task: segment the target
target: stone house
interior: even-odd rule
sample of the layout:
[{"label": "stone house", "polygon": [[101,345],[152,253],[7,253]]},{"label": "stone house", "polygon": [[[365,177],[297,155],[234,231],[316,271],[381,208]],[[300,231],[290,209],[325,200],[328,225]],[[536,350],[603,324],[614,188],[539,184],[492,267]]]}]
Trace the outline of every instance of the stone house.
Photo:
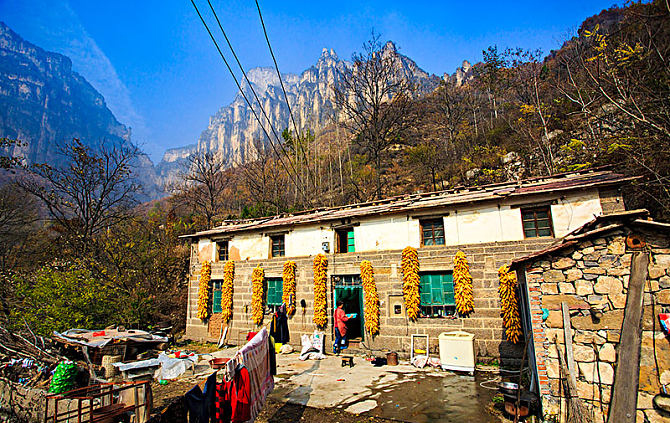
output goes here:
[{"label": "stone house", "polygon": [[[629,385],[629,392],[637,390],[637,415],[615,421],[659,422],[668,420],[656,411],[652,403],[662,384],[670,384],[670,342],[661,329],[657,314],[670,310],[670,225],[649,220],[647,210],[634,210],[599,216],[566,236],[558,243],[544,250],[515,259],[510,267],[517,271],[522,313],[525,317],[526,335],[530,336],[529,349],[529,362],[532,374],[530,389],[540,394],[544,416],[566,421],[565,393],[560,381],[567,376],[562,373],[558,354],[565,355],[563,302],[569,310],[574,359],[576,363],[576,387],[578,395],[593,413],[597,422],[606,421],[612,398],[617,386]],[[631,262],[643,255],[649,258],[648,266],[644,265],[640,271],[637,295],[631,285]],[[626,355],[622,360],[632,367],[621,366],[619,358],[624,344],[635,350],[635,336],[641,337],[639,364]],[[641,324],[633,317],[636,309],[642,311]],[[631,326],[623,326],[627,315],[631,316]],[[630,377],[624,377],[624,369],[630,369]],[[635,306],[635,294],[641,303]],[[634,381],[639,374],[639,382]]]},{"label": "stone house", "polygon": [[[344,298],[346,312],[359,314],[359,318],[349,325],[351,346],[409,352],[410,334],[429,334],[432,351],[437,351],[437,334],[451,330],[465,330],[475,334],[476,353],[482,358],[518,357],[519,349],[504,340],[497,289],[497,268],[513,259],[544,248],[597,216],[625,209],[618,189],[631,178],[605,171],[587,171],[492,185],[402,196],[378,201],[243,221],[230,221],[214,228],[186,236],[192,243],[187,308],[186,336],[190,339],[216,341],[223,329],[220,302],[224,263],[231,259],[235,265],[232,320],[228,324],[228,342],[240,344],[255,327],[251,320],[251,272],[257,266],[263,266],[266,284],[264,301],[268,312],[281,302],[283,265],[288,259],[296,262],[296,313],[289,320],[292,345],[298,345],[300,335],[313,333],[313,259],[320,252],[327,256],[327,305],[329,322],[325,331],[328,342],[332,336],[333,303]],[[401,252],[407,245],[418,249],[421,283],[421,315],[415,322],[407,319],[402,292]],[[455,314],[452,273],[454,256],[460,249],[466,253],[473,279],[475,312],[466,318]],[[360,265],[363,260],[371,260],[379,293],[380,333],[372,338],[364,330]],[[197,304],[201,264],[206,261],[211,262],[211,316],[204,321],[197,317]]]}]

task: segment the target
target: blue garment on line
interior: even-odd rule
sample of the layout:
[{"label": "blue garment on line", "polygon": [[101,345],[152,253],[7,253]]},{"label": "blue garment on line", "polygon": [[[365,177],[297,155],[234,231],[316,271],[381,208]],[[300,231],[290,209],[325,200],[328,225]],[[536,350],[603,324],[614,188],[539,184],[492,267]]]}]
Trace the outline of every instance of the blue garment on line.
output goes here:
[{"label": "blue garment on line", "polygon": [[198,385],[197,385],[190,390],[184,395],[189,413],[190,419],[191,422],[204,423],[210,423],[210,413],[213,408],[215,402],[216,384],[216,371],[208,377],[203,392]]}]

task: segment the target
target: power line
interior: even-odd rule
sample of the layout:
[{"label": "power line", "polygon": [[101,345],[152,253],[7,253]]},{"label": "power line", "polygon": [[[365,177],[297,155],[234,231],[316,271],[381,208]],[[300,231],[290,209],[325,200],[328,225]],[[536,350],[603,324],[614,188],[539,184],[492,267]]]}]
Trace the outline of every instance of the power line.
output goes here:
[{"label": "power line", "polygon": [[[255,118],[260,125],[270,144],[285,170],[290,176],[290,172],[275,147],[270,136],[244,92],[239,82],[227,60],[223,54],[216,40],[194,1],[195,0],[190,0],[201,21],[208,33],[220,56],[223,60],[227,68],[246,103],[250,108]],[[303,189],[303,197],[306,197]],[[297,180],[293,181],[298,185]],[[295,173],[297,177],[297,173],[294,168]]]},{"label": "power line", "polygon": [[[279,79],[281,88],[289,111],[289,115],[292,122],[293,122],[294,128],[296,132],[296,136],[300,137],[299,129],[295,121],[283,82],[273,50],[271,46],[258,1],[259,0],[255,0],[260,20],[263,30],[266,41],[269,48],[270,53],[274,63],[275,69]],[[301,148],[302,152],[304,157],[305,155],[304,150]]]},{"label": "power line", "polygon": [[[242,65],[225,31],[222,26],[217,14],[214,9],[210,0],[207,0],[210,8],[225,39],[229,48],[231,51],[236,61],[238,66],[250,88],[258,104],[263,115],[267,121],[273,134],[277,140],[283,152],[288,155],[288,153],[284,147],[277,133],[260,100]],[[297,175],[297,171],[293,165],[292,166]]]}]

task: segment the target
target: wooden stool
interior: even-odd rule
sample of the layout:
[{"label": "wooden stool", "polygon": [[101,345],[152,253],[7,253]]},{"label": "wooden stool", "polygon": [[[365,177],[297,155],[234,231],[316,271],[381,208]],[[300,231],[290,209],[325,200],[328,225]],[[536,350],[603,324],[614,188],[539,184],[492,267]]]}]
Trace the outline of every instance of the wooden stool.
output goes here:
[{"label": "wooden stool", "polygon": [[354,365],[353,360],[353,356],[342,356],[341,359],[342,359],[341,366],[342,367],[349,366],[351,369]]}]

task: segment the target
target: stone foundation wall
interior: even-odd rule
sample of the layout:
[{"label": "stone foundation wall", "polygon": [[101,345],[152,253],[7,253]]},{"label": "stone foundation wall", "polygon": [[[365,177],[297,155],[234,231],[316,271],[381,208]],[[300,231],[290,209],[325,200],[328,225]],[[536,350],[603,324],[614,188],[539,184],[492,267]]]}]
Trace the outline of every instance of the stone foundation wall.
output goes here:
[{"label": "stone foundation wall", "polygon": [[[374,350],[388,349],[407,353],[410,349],[410,335],[416,333],[429,334],[432,353],[438,353],[438,333],[454,330],[464,330],[475,334],[476,353],[480,359],[519,358],[523,347],[512,345],[504,339],[497,289],[498,285],[497,268],[511,260],[544,248],[555,240],[546,238],[523,241],[490,243],[453,247],[423,247],[418,250],[421,271],[453,270],[453,256],[460,249],[466,253],[470,266],[473,283],[475,312],[468,318],[420,318],[414,323],[405,318],[404,305],[401,315],[393,314],[391,305],[398,300],[402,304],[402,293],[401,250],[365,253],[328,254],[328,297],[329,323],[325,331],[329,347],[332,341],[333,303],[331,275],[359,275],[361,261],[370,260],[373,266],[380,302],[380,334],[373,339],[367,336],[364,342],[367,347]],[[245,342],[247,331],[257,330],[251,320],[251,272],[255,266],[260,265],[264,268],[266,277],[281,277],[284,262],[288,259],[297,261],[296,282],[297,311],[289,321],[291,344],[296,347],[302,334],[311,334],[316,328],[312,322],[313,310],[313,257],[301,257],[235,262],[233,314],[228,337],[230,343],[241,345]],[[212,341],[218,340],[221,329],[220,315],[213,315],[206,323],[196,318],[200,264],[195,264],[191,270],[190,278],[186,337],[190,339]],[[212,279],[223,279],[223,263],[212,263]],[[300,303],[304,299],[307,305],[305,309],[301,308]],[[270,324],[267,316],[263,324]]]},{"label": "stone foundation wall", "polygon": [[[576,248],[568,249],[533,263],[525,270],[533,325],[533,335],[538,375],[545,416],[565,416],[565,407],[559,414],[559,406],[566,406],[559,398],[560,388],[558,352],[555,342],[562,348],[564,343],[561,301],[569,305],[573,330],[574,357],[579,369],[577,384],[578,393],[594,413],[596,423],[606,420],[614,379],[620,334],[627,297],[632,252],[626,248],[625,239],[632,230],[625,228],[601,237],[579,242]],[[666,421],[653,408],[652,399],[659,391],[658,375],[655,367],[653,346],[655,341],[661,384],[670,383],[670,342],[662,332],[656,316],[670,305],[670,238],[656,233],[637,231],[646,240],[651,256],[648,281],[645,288],[637,422]],[[593,318],[591,310],[603,312],[600,320]],[[542,320],[542,307],[549,310],[547,321]],[[656,305],[652,312],[652,294]]]}]

